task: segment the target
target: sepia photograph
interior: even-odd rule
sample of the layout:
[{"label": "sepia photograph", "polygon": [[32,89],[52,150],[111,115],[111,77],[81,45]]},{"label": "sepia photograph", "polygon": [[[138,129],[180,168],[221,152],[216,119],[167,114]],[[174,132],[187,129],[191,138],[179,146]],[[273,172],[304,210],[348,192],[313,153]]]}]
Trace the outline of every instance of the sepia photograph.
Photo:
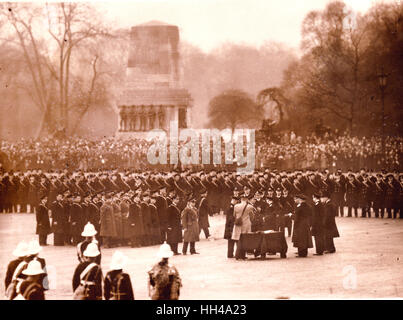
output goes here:
[{"label": "sepia photograph", "polygon": [[[399,0],[135,0],[127,1],[0,1],[0,300],[204,300],[200,308],[164,304],[153,310],[155,315],[174,315],[186,318],[198,315],[247,315],[249,300],[403,300],[403,2]],[[215,300],[231,300],[220,307]]]}]

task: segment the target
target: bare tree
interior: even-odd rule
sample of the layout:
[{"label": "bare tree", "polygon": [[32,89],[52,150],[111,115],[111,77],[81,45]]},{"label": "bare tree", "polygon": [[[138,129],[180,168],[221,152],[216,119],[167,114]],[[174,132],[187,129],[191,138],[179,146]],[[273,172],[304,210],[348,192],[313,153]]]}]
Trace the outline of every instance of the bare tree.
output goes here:
[{"label": "bare tree", "polygon": [[4,3],[0,6],[2,18],[11,24],[11,29],[7,34],[7,40],[12,43],[24,53],[24,59],[32,79],[32,98],[42,114],[42,120],[38,128],[37,136],[48,130],[63,129],[66,133],[69,129],[69,117],[71,85],[72,74],[77,57],[74,55],[77,49],[91,39],[101,38],[109,35],[104,25],[97,17],[96,10],[88,4],[80,3],[27,4],[23,3]]}]

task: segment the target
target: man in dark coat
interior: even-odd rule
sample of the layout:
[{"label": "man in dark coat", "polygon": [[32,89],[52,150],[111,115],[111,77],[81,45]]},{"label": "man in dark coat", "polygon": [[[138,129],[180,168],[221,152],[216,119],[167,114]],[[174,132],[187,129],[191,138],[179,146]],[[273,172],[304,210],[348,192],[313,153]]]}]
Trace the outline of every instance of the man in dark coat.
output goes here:
[{"label": "man in dark coat", "polygon": [[296,195],[294,198],[296,203],[296,207],[295,212],[292,216],[294,220],[294,226],[292,240],[294,247],[298,248],[298,257],[306,257],[308,253],[308,248],[313,248],[312,238],[310,229],[311,223],[311,209],[305,201],[305,195]]},{"label": "man in dark coat", "polygon": [[[396,186],[396,182],[392,174],[388,174],[386,178],[385,189],[385,203],[384,201],[385,208],[387,212],[387,218],[397,218],[396,205],[398,194],[398,187]],[[392,217],[392,209],[394,209],[393,215]]]},{"label": "man in dark coat", "polygon": [[384,216],[384,211],[385,191],[386,187],[384,181],[383,183],[382,174],[378,173],[374,182],[373,183],[373,191],[372,195],[373,201],[373,207],[376,219],[380,216],[383,218]]},{"label": "man in dark coat", "polygon": [[323,205],[320,200],[320,195],[314,193],[313,197],[312,216],[312,222],[311,233],[314,238],[315,242],[316,253],[313,255],[322,255],[325,250],[325,214]]},{"label": "man in dark coat", "polygon": [[182,242],[182,236],[181,217],[181,213],[178,207],[179,203],[179,196],[175,194],[171,199],[172,202],[167,209],[167,243],[169,244],[174,255],[181,255],[178,251],[178,243]]},{"label": "man in dark coat", "polygon": [[211,215],[211,210],[208,203],[207,198],[207,191],[208,190],[205,189],[201,190],[201,197],[200,201],[198,205],[198,223],[200,232],[203,230],[204,233],[207,240],[210,236],[209,229],[209,215]]},{"label": "man in dark coat", "polygon": [[70,221],[71,229],[70,229],[73,242],[73,245],[77,245],[78,243],[82,241],[81,233],[83,229],[86,222],[85,215],[85,213],[82,206],[81,199],[81,195],[76,193],[74,201],[71,207],[70,208]]},{"label": "man in dark coat", "polygon": [[359,196],[359,204],[358,204],[362,211],[362,215],[361,213],[362,218],[368,217],[369,219],[371,216],[371,212],[370,212],[373,187],[372,183],[369,181],[368,176],[365,172],[361,177],[360,181]]},{"label": "man in dark coat", "polygon": [[142,245],[142,240],[144,231],[143,228],[142,214],[140,202],[140,197],[138,193],[136,193],[133,198],[133,202],[130,204],[129,209],[129,213],[128,222],[130,225],[131,247],[138,247]]},{"label": "man in dark coat", "polygon": [[338,210],[338,215],[342,217],[344,216],[344,207],[345,183],[341,180],[341,176],[337,173],[331,183],[331,187],[332,191],[331,197],[332,201],[336,206]]},{"label": "man in dark coat", "polygon": [[50,221],[49,219],[48,208],[46,207],[47,203],[47,197],[45,194],[40,200],[40,204],[36,213],[36,219],[37,223],[36,232],[39,236],[39,243],[42,247],[47,245],[47,237],[51,232]]},{"label": "man in dark coat", "polygon": [[63,197],[62,204],[64,208],[64,217],[65,215],[64,226],[65,240],[64,240],[66,245],[70,245],[72,244],[70,215],[71,211],[72,203],[72,196],[68,190],[64,192]]},{"label": "man in dark coat", "polygon": [[331,203],[329,194],[326,193],[321,196],[321,201],[323,205],[325,221],[324,220],[325,234],[325,253],[332,253],[336,252],[333,239],[336,237],[339,237],[339,234],[335,219],[335,217],[337,214],[336,207]]},{"label": "man in dark coat", "polygon": [[155,198],[158,194],[158,190],[154,190],[150,199],[149,208],[151,223],[151,240],[153,245],[158,244],[162,244],[161,239],[160,223],[156,205],[155,206],[156,200]]},{"label": "man in dark coat", "polygon": [[348,174],[348,180],[346,183],[346,204],[348,208],[348,217],[352,217],[352,211],[354,211],[355,218],[356,217],[358,217],[358,209],[357,211],[358,203],[358,199],[359,189],[358,182],[357,182],[353,173]]},{"label": "man in dark coat", "polygon": [[88,205],[88,209],[87,218],[90,223],[93,224],[97,232],[97,236],[95,237],[99,238],[100,226],[100,209],[97,204],[99,200],[97,195],[93,195],[91,200]]},{"label": "man in dark coat", "polygon": [[147,246],[151,245],[152,241],[152,222],[150,210],[149,205],[150,195],[149,190],[147,190],[141,194],[142,200],[140,205],[141,207],[141,213],[143,229],[144,231],[142,235],[142,244],[146,246]]},{"label": "man in dark coat", "polygon": [[232,239],[232,234],[234,226],[235,221],[234,210],[234,205],[238,203],[239,203],[239,199],[236,197],[232,197],[231,201],[230,206],[226,211],[225,213],[226,217],[224,235],[224,239],[228,240],[227,247],[227,257],[230,258],[234,258],[234,248],[236,241]]},{"label": "man in dark coat", "polygon": [[159,217],[161,236],[161,241],[165,241],[167,236],[167,214],[168,204],[166,196],[166,186],[162,186],[159,190],[159,194],[156,198],[156,202],[155,204],[157,208],[157,212]]},{"label": "man in dark coat", "polygon": [[263,229],[266,230],[276,230],[276,215],[275,208],[273,205],[273,199],[269,197],[266,197],[266,203],[264,207],[263,216],[264,223],[263,225]]},{"label": "man in dark coat", "polygon": [[65,237],[65,231],[64,233],[65,225],[65,210],[62,202],[63,196],[62,194],[57,194],[56,199],[52,204],[50,210],[51,208],[52,218],[52,229],[54,236],[54,245],[57,246],[62,246],[64,245]]},{"label": "man in dark coat", "polygon": [[281,202],[283,211],[284,231],[285,233],[285,228],[287,228],[288,237],[291,237],[292,233],[292,218],[288,215],[294,211],[294,202],[292,198],[289,194],[289,190],[287,189],[283,189],[282,191],[282,195]]}]

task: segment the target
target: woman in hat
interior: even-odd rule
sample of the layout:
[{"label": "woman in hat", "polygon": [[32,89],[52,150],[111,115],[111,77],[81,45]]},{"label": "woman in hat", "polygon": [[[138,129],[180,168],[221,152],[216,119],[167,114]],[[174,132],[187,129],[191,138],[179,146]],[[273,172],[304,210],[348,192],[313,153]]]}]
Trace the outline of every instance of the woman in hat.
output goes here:
[{"label": "woman in hat", "polygon": [[[97,233],[97,232],[94,226],[89,221],[85,226],[83,231],[80,235],[85,238],[84,241],[80,242],[77,246],[77,254],[79,262],[84,262],[85,258],[83,254],[89,244],[93,242],[97,244],[98,248],[99,252],[100,251],[100,247],[98,241],[94,238]],[[101,255],[97,256],[96,263],[101,264]]]},{"label": "woman in hat", "polygon": [[181,220],[182,226],[184,230],[182,254],[185,255],[187,254],[187,249],[190,242],[190,252],[193,256],[193,254],[199,254],[195,248],[195,242],[199,240],[199,230],[197,210],[195,206],[196,202],[194,195],[190,195],[187,204],[186,208],[182,211],[181,216]]},{"label": "woman in hat", "polygon": [[170,248],[168,244],[165,243],[160,246],[157,256],[161,259],[148,273],[149,277],[148,287],[149,289],[149,295],[152,300],[178,300],[180,293],[180,288],[182,285],[178,270],[173,266],[169,264],[168,259],[174,255]]},{"label": "woman in hat", "polygon": [[116,251],[112,257],[112,260],[110,266],[110,271],[106,275],[104,281],[104,294],[105,300],[134,300],[134,296],[131,282],[129,274],[123,272],[123,268],[127,262],[127,258],[121,251]]},{"label": "woman in hat", "polygon": [[87,247],[83,254],[85,258],[85,261],[80,263],[77,267],[74,273],[72,283],[73,290],[74,294],[74,298],[78,300],[102,300],[102,270],[100,266],[96,263],[97,257],[101,254],[96,243],[91,242]]},{"label": "woman in hat", "polygon": [[28,267],[22,272],[27,278],[17,285],[17,295],[16,300],[45,300],[44,289],[42,285],[42,275],[46,272],[42,268],[40,262],[36,259],[29,262]]}]

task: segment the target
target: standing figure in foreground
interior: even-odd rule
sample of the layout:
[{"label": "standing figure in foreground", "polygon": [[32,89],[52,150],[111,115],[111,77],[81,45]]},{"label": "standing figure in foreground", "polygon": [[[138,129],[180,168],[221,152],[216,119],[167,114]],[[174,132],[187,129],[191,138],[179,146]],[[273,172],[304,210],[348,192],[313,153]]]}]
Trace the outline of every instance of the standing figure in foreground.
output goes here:
[{"label": "standing figure in foreground", "polygon": [[28,267],[22,272],[27,278],[21,282],[17,286],[17,295],[13,300],[45,300],[44,289],[42,285],[42,275],[46,272],[42,268],[40,262],[36,260],[32,260],[28,265]]},{"label": "standing figure in foreground", "polygon": [[23,241],[18,244],[17,248],[13,251],[13,255],[18,258],[13,260],[8,264],[4,284],[5,292],[5,296],[10,300],[14,299],[16,295],[16,287],[23,279],[22,275],[22,271],[26,268],[27,264],[25,258],[28,254],[28,244]]},{"label": "standing figure in foreground", "polygon": [[189,199],[186,208],[182,212],[181,216],[182,226],[184,230],[183,243],[182,254],[186,256],[189,243],[190,243],[190,252],[193,256],[193,254],[200,254],[196,250],[195,246],[195,242],[199,241],[199,229],[197,211],[196,206],[195,208],[196,200],[193,194]]},{"label": "standing figure in foreground", "polygon": [[[82,237],[84,237],[84,240],[77,245],[77,254],[79,262],[84,262],[85,258],[83,254],[89,244],[93,242],[97,244],[99,252],[100,250],[100,246],[98,242],[95,238],[97,232],[94,226],[89,221],[85,226],[83,231],[81,234]],[[96,259],[96,263],[100,265],[101,263],[101,254],[99,254]]]},{"label": "standing figure in foreground", "polygon": [[315,193],[312,197],[313,197],[312,215],[312,222],[311,233],[314,238],[316,251],[315,255],[323,255],[325,248],[325,226],[324,228],[325,219],[324,215],[325,215],[323,204],[319,195]]},{"label": "standing figure in foreground", "polygon": [[210,228],[208,216],[211,215],[211,210],[208,204],[207,199],[207,190],[205,189],[200,190],[201,198],[198,207],[198,221],[200,234],[203,229],[206,239],[210,239],[209,226]]},{"label": "standing figure in foreground", "polygon": [[228,243],[227,244],[227,258],[234,258],[234,252],[235,240],[232,240],[232,234],[234,226],[235,219],[234,214],[234,205],[238,203],[239,202],[237,198],[236,197],[232,197],[229,208],[225,211],[226,216],[225,227],[224,235],[224,239],[227,239]]},{"label": "standing figure in foreground", "polygon": [[104,281],[104,294],[105,300],[134,300],[134,296],[131,282],[130,277],[127,273],[123,272],[123,268],[127,261],[127,257],[120,251],[116,251],[112,257],[110,268],[111,269],[106,275]]},{"label": "standing figure in foreground", "polygon": [[155,265],[154,265],[152,269],[148,272],[149,278],[148,286],[149,290],[149,295],[152,300],[178,300],[180,295],[180,288],[182,285],[181,279],[178,271],[175,267],[169,264],[168,260],[173,254],[168,244],[164,243],[165,244],[161,245],[158,253],[158,257],[162,260]]},{"label": "standing figure in foreground", "polygon": [[86,260],[78,265],[74,273],[72,283],[73,292],[74,292],[73,298],[76,300],[102,300],[102,270],[100,266],[96,262],[97,257],[100,255],[97,244],[95,243],[90,243],[87,247],[83,254]]},{"label": "standing figure in foreground", "polygon": [[294,227],[293,231],[292,240],[294,247],[298,248],[298,257],[307,257],[308,253],[308,248],[313,248],[312,238],[310,229],[311,225],[311,208],[306,204],[304,195],[297,195],[293,198],[295,199],[296,207],[295,212],[293,216],[294,222]]},{"label": "standing figure in foreground", "polygon": [[178,251],[178,243],[182,242],[181,214],[178,207],[180,200],[177,194],[172,196],[172,203],[168,206],[167,213],[167,237],[166,242],[169,244],[174,255],[181,255]]},{"label": "standing figure in foreground", "polygon": [[236,241],[237,246],[236,253],[236,258],[237,260],[241,259],[245,259],[245,253],[242,248],[240,244],[241,235],[247,233],[251,232],[251,224],[250,217],[253,213],[254,209],[252,205],[249,204],[248,199],[248,195],[244,193],[241,196],[241,202],[235,205],[234,206],[234,216],[235,220],[234,222],[234,226],[231,239]]},{"label": "standing figure in foreground", "polygon": [[321,197],[321,201],[323,206],[324,214],[324,225],[325,233],[324,231],[325,249],[325,253],[335,253],[336,249],[334,245],[334,238],[335,238],[340,236],[338,230],[335,219],[335,217],[337,214],[337,207],[332,203],[330,199],[330,194],[324,193]]},{"label": "standing figure in foreground", "polygon": [[50,218],[49,220],[48,208],[46,207],[47,201],[47,196],[43,196],[40,200],[40,204],[36,213],[36,220],[37,224],[36,233],[39,237],[39,243],[42,247],[47,245],[47,236],[51,233]]}]

